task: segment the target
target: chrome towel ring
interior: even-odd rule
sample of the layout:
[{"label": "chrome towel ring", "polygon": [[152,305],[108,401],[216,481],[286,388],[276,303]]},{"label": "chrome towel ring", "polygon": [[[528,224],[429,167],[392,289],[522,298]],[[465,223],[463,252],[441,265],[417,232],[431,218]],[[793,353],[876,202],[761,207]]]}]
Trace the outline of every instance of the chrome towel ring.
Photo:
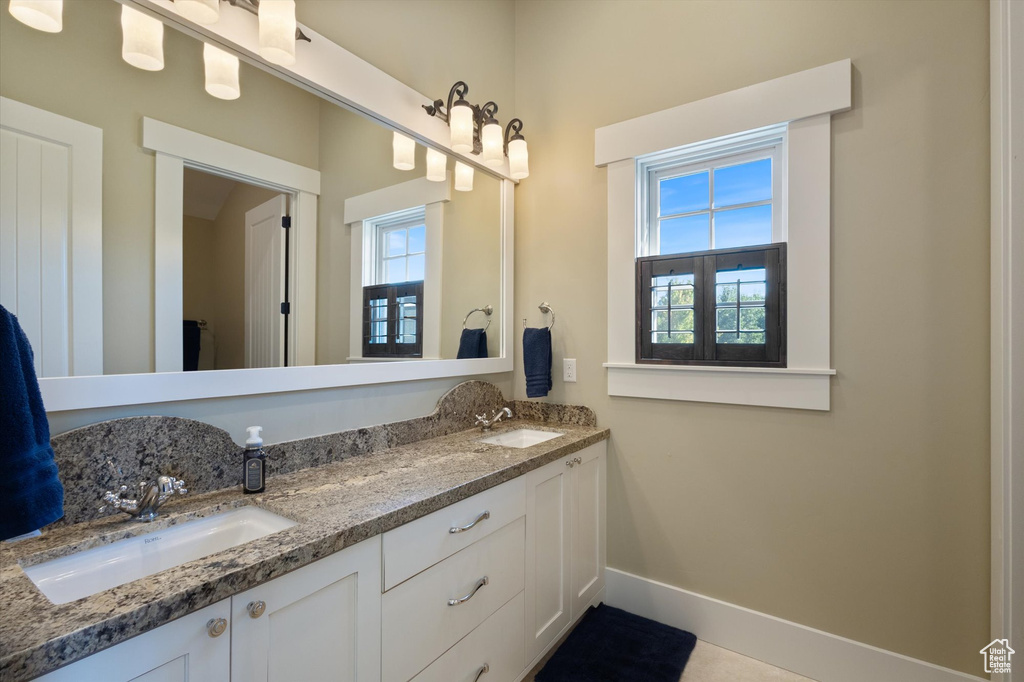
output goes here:
[{"label": "chrome towel ring", "polygon": [[[550,330],[552,329],[555,323],[555,314],[553,310],[547,302],[542,302],[538,307],[541,312],[544,313],[550,314],[551,318],[550,324],[546,327]],[[523,318],[523,325],[525,329],[527,326],[527,319]]]},{"label": "chrome towel ring", "polygon": [[463,324],[463,329],[467,329],[467,323],[471,315],[478,312],[485,314],[486,318],[486,323],[483,329],[486,330],[489,326],[491,322],[491,316],[493,312],[493,308],[490,304],[481,308],[476,308],[470,311],[469,312],[464,319]]}]

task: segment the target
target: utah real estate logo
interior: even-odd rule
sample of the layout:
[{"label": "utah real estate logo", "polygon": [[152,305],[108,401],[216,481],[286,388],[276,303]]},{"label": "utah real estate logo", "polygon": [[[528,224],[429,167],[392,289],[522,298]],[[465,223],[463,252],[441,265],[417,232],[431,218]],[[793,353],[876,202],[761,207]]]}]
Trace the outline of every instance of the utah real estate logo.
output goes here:
[{"label": "utah real estate logo", "polygon": [[987,673],[1011,673],[1011,657],[1015,652],[1009,645],[1008,639],[995,639],[980,651],[984,658],[984,671]]}]

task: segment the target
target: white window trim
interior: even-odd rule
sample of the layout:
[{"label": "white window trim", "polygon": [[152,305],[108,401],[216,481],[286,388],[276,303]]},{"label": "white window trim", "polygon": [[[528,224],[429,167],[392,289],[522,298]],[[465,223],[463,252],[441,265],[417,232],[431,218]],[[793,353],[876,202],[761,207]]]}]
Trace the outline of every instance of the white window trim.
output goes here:
[{"label": "white window trim", "polygon": [[346,199],[344,220],[351,228],[350,309],[350,362],[362,362],[363,287],[374,281],[376,237],[371,225],[375,218],[411,210],[423,210],[426,229],[426,252],[423,294],[423,346],[422,357],[415,360],[440,360],[440,346],[443,237],[443,204],[451,199],[451,172],[445,182],[434,182],[420,178],[352,197]]},{"label": "white window trim", "polygon": [[[608,363],[608,395],[823,410],[830,407],[830,376],[836,374],[830,363],[830,246],[831,114],[851,108],[852,66],[849,59],[598,129],[595,135],[595,165],[608,167]],[[660,151],[788,123],[785,158],[787,269],[787,368],[735,368],[727,367],[638,365],[635,361],[635,257],[637,246],[637,222],[641,217],[637,159]]]}]

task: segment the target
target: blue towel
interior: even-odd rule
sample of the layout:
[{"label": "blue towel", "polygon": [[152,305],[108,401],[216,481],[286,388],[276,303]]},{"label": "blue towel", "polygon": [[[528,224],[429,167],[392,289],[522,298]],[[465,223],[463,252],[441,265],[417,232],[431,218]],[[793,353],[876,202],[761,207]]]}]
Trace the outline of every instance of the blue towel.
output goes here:
[{"label": "blue towel", "polygon": [[552,366],[552,357],[551,336],[549,328],[526,328],[523,334],[523,352],[527,394],[528,398],[547,396],[552,386],[551,370]]},{"label": "blue towel", "polygon": [[197,320],[183,320],[183,371],[197,371],[201,347],[201,334]]},{"label": "blue towel", "polygon": [[488,357],[486,332],[483,328],[475,329],[468,329],[464,328],[461,335],[459,348],[456,359],[484,358]]},{"label": "blue towel", "polygon": [[0,541],[34,531],[63,517],[63,491],[50,442],[49,427],[34,369],[32,349],[15,316],[0,305]]}]

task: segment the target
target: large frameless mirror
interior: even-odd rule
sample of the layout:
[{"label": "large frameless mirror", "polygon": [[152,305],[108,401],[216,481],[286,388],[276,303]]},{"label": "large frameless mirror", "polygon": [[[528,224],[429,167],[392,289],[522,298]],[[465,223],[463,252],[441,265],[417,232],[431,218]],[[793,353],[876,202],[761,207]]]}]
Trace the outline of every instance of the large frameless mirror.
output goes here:
[{"label": "large frameless mirror", "polygon": [[[224,53],[213,56],[200,40],[177,30],[163,30],[162,69],[149,71],[122,60],[123,5],[112,1],[64,4],[63,31],[53,34],[36,31],[0,12],[0,94],[4,99],[2,127],[2,232],[0,236],[0,303],[17,314],[36,350],[38,375],[43,378],[344,365],[508,357],[503,335],[506,258],[504,180],[477,167],[469,188],[455,182],[455,160],[348,109]],[[361,379],[341,380],[341,385],[375,380],[362,369]],[[229,75],[216,75],[226,58]]]}]

